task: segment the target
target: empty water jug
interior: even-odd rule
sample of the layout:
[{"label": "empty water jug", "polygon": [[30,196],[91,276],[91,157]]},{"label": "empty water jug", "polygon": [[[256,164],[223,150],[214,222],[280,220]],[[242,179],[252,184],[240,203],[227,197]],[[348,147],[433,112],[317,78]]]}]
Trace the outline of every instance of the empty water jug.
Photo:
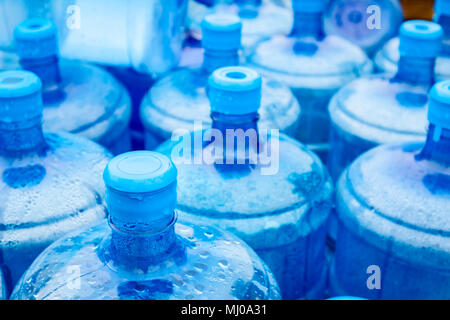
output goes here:
[{"label": "empty water jug", "polygon": [[5,270],[6,283],[13,285],[40,252],[58,238],[73,230],[96,223],[105,217],[103,202],[104,188],[101,178],[101,174],[110,156],[107,151],[95,143],[81,137],[65,133],[44,133],[41,125],[42,115],[41,83],[38,77],[28,71],[4,71],[0,75],[0,251]]},{"label": "empty water jug", "polygon": [[[435,21],[440,24],[443,29],[444,37],[442,45],[442,49],[436,61],[435,72],[435,76],[438,81],[445,80],[450,80],[450,0],[437,0],[435,3]],[[396,37],[387,42],[379,51],[374,58],[376,69],[380,72],[388,72],[393,73],[397,72],[399,60],[400,60],[399,41],[400,41],[398,37]]]},{"label": "empty water jug", "polygon": [[271,273],[265,265],[249,247],[236,237],[226,232],[209,227],[178,223],[175,209],[177,193],[176,188],[177,170],[171,161],[163,155],[148,151],[138,151],[122,154],[110,161],[103,175],[107,190],[106,201],[109,213],[109,221],[70,235],[57,241],[38,257],[16,287],[11,299],[48,299],[145,300],[199,299],[279,299],[279,289]]},{"label": "empty water jug", "polygon": [[339,218],[339,226],[336,253],[330,276],[331,293],[339,295],[353,295],[374,299],[450,299],[450,217],[449,213],[450,195],[450,81],[445,81],[435,85],[431,91],[428,114],[429,126],[426,143],[418,142],[380,146],[362,155],[342,174],[337,187],[337,210]]},{"label": "empty water jug", "polygon": [[432,22],[417,20],[412,20],[402,24],[400,32],[401,46],[401,58],[399,71],[394,75],[385,74],[357,79],[343,88],[335,95],[330,103],[329,112],[332,120],[330,138],[330,151],[328,161],[328,166],[333,179],[337,180],[341,172],[359,155],[371,148],[384,143],[389,143],[425,140],[426,134],[426,117],[428,98],[428,92],[434,82],[434,69],[436,57],[440,52],[442,36],[442,30],[440,26]]},{"label": "empty water jug", "polygon": [[50,20],[40,19],[29,19],[18,25],[15,31],[16,47],[22,68],[33,72],[39,76],[43,84],[44,118],[44,131],[63,131],[81,135],[91,139],[101,144],[116,154],[130,150],[130,136],[128,127],[131,111],[130,98],[125,88],[108,73],[102,69],[95,66],[75,61],[60,60],[57,54],[56,28]]},{"label": "empty water jug", "polygon": [[160,147],[161,152],[171,156],[178,169],[178,207],[182,220],[220,227],[236,234],[249,244],[268,265],[275,275],[285,299],[309,298],[314,299],[322,298],[326,281],[325,241],[326,225],[331,206],[332,184],[325,168],[317,156],[299,143],[274,129],[258,129],[258,110],[260,105],[262,80],[256,71],[242,67],[228,67],[216,70],[209,79],[208,95],[211,105],[212,128],[187,134],[167,142]]},{"label": "empty water jug", "polygon": [[340,36],[359,46],[370,56],[379,49],[385,42],[396,34],[400,25],[403,20],[402,8],[399,0],[331,0],[328,5],[325,15],[325,30],[327,34],[332,34]]},{"label": "empty water jug", "polygon": [[328,103],[333,94],[341,87],[357,77],[371,72],[372,63],[361,49],[346,40],[336,36],[327,36],[323,33],[322,18],[325,7],[325,0],[293,0],[294,20],[294,27],[289,35],[281,36],[276,36],[259,44],[249,58],[249,65],[256,68],[263,75],[287,84],[293,91],[302,107],[302,111],[297,138],[319,154],[322,159],[326,159],[328,150],[329,120],[327,108]]},{"label": "empty water jug", "polygon": [[[194,131],[196,121],[207,127],[211,125],[210,112],[210,104],[206,93],[208,78],[213,71],[220,67],[238,65],[239,61],[238,51],[240,46],[241,34],[241,23],[238,17],[224,14],[214,14],[206,17],[202,25],[203,29],[203,37],[202,41],[204,49],[203,66],[176,70],[156,82],[142,102],[141,111],[141,119],[146,130],[145,135],[147,149],[153,149],[179,130],[185,130]],[[300,108],[298,103],[289,88],[277,81],[265,78],[263,81],[262,100],[260,112],[261,118],[261,126],[267,128],[278,128],[287,134],[294,135],[299,122]]]},{"label": "empty water jug", "polygon": [[180,54],[183,34],[182,27],[185,17],[187,5],[187,0],[75,0],[1,0],[0,5],[0,48],[13,48],[13,30],[17,24],[29,18],[45,18],[53,20],[58,27],[60,52],[62,56],[68,59],[80,59],[103,64],[127,67],[132,67],[138,71],[148,73],[162,73],[167,71],[177,63]]}]

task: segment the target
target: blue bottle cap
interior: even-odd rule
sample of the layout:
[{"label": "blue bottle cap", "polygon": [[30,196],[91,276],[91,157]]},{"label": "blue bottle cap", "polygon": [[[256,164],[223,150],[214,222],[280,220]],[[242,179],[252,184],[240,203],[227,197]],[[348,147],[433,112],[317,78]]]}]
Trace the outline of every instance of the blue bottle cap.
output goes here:
[{"label": "blue bottle cap", "polygon": [[450,130],[450,80],[446,80],[438,83],[434,85],[430,92],[429,106],[428,113],[428,121],[438,127],[443,128]]},{"label": "blue bottle cap", "polygon": [[176,181],[177,171],[172,161],[165,156],[156,152],[146,151],[135,151],[122,154],[116,157],[110,161],[105,170],[103,175],[104,181],[107,187],[118,191],[130,193],[143,193],[156,191],[164,188]]},{"label": "blue bottle cap", "polygon": [[324,11],[326,6],[325,2],[327,1],[323,0],[292,0],[292,7],[294,12],[315,13],[319,13]]},{"label": "blue bottle cap", "polygon": [[257,112],[260,106],[261,98],[261,91],[262,81],[260,75],[254,70],[244,67],[226,67],[218,69],[210,76],[208,94],[212,111],[229,115],[240,115],[249,114]]},{"label": "blue bottle cap", "polygon": [[205,17],[201,23],[202,31],[202,44],[203,48],[211,50],[238,50],[241,45],[241,38],[242,24],[238,16],[227,14],[213,14]]},{"label": "blue bottle cap", "polygon": [[42,85],[40,79],[33,73],[26,71],[19,70],[17,71],[8,71],[0,72],[0,121],[9,123],[16,122],[22,122],[31,119],[42,117],[42,104],[41,89]]},{"label": "blue bottle cap", "polygon": [[422,58],[434,58],[440,54],[443,36],[443,30],[439,24],[432,22],[420,20],[410,20],[402,24],[400,30],[400,54],[404,56]]},{"label": "blue bottle cap", "polygon": [[435,3],[435,12],[439,15],[450,15],[450,0],[436,0]]},{"label": "blue bottle cap", "polygon": [[31,19],[28,19],[16,26],[14,33],[17,53],[21,59],[36,59],[49,57],[57,54],[57,35],[56,28],[53,22],[49,20],[40,18],[35,18]]},{"label": "blue bottle cap", "polygon": [[155,232],[163,229],[173,222],[177,196],[176,189],[176,181],[177,171],[171,160],[159,153],[148,151],[135,151],[122,154],[111,160],[105,169],[103,176],[105,184],[107,188],[106,199],[110,222],[116,228],[123,231],[128,230],[135,232]]}]

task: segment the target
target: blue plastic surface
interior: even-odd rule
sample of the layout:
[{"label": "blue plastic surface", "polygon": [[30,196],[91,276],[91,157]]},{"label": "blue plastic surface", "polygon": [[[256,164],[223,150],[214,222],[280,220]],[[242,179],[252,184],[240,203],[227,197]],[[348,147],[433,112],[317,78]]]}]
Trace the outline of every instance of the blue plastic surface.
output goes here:
[{"label": "blue plastic surface", "polygon": [[[450,6],[450,1],[448,0],[435,1],[435,10],[436,14],[434,20],[441,25],[444,33],[444,37],[442,45],[442,49],[436,61],[435,72],[436,80],[450,80],[450,12],[444,8],[446,6]],[[386,43],[376,54],[374,60],[377,71],[382,72],[388,72],[393,73],[397,72],[398,67],[398,63],[400,59],[399,44],[399,37],[395,37]]]},{"label": "blue plastic surface", "polygon": [[[340,90],[330,102],[329,111],[332,121],[330,137],[331,149],[328,160],[328,167],[335,182],[341,173],[357,156],[371,148],[383,143],[395,143],[424,140],[426,135],[426,116],[428,100],[428,91],[434,83],[434,77],[433,70],[438,50],[434,50],[434,57],[427,55],[423,57],[417,57],[418,50],[404,52],[400,70],[396,75],[379,75],[356,80]],[[422,22],[428,26],[432,26],[427,33],[422,30],[415,32],[416,21],[409,21],[404,23],[404,29],[410,28],[407,44],[414,43],[417,48],[430,47],[430,42],[440,43],[438,35],[442,36],[439,25],[429,22]]]},{"label": "blue plastic surface", "polygon": [[[449,272],[450,254],[449,238],[450,218],[447,211],[450,204],[450,126],[439,128],[431,121],[426,143],[411,143],[380,146],[362,155],[344,172],[339,181],[337,193],[337,210],[339,218],[339,225],[336,254],[330,278],[332,294],[353,295],[375,299],[450,299],[450,276]],[[431,93],[431,100],[439,100],[450,94],[450,89],[447,82],[446,86],[436,85]],[[430,110],[435,107],[430,102]]]},{"label": "blue plastic surface", "polygon": [[347,83],[362,75],[370,73],[372,69],[372,63],[361,49],[344,39],[333,35],[326,36],[323,31],[321,12],[313,13],[296,11],[294,25],[290,34],[275,36],[269,40],[261,42],[248,58],[248,65],[255,68],[263,75],[284,83],[290,87],[302,107],[302,114],[296,135],[297,139],[319,154],[322,159],[326,159],[329,146],[328,145],[329,119],[327,108],[328,103],[334,93]]},{"label": "blue plastic surface", "polygon": [[300,12],[311,13],[324,12],[324,11],[326,7],[326,1],[324,0],[317,0],[313,1],[307,0],[292,0],[292,8],[294,12]]},{"label": "blue plastic surface", "polygon": [[6,284],[13,285],[40,252],[51,243],[68,232],[97,223],[104,218],[105,212],[103,204],[104,188],[101,179],[101,174],[111,154],[95,143],[81,137],[63,133],[59,134],[43,132],[41,127],[42,115],[42,102],[40,94],[40,81],[34,74],[24,71],[0,72],[0,247],[1,255],[0,264],[4,264]]},{"label": "blue plastic surface", "polygon": [[[210,111],[210,106],[206,91],[209,75],[219,67],[239,65],[239,56],[236,44],[240,33],[239,24],[234,16],[222,14],[217,14],[206,17],[207,22],[202,25],[208,30],[206,44],[209,48],[204,51],[202,65],[182,68],[176,70],[157,81],[144,98],[141,107],[141,120],[145,129],[146,149],[153,149],[166,140],[171,138],[173,133],[181,130],[186,131],[195,131],[194,123],[199,121],[204,128],[211,126]],[[262,101],[260,111],[261,120],[260,125],[265,128],[278,128],[287,134],[294,135],[298,125],[300,114],[300,106],[288,87],[277,81],[267,78],[263,78]],[[211,38],[228,39],[234,44],[230,47],[220,45],[213,47],[221,42],[211,42]]]},{"label": "blue plastic surface", "polygon": [[[234,299],[279,299],[279,289],[270,271],[249,247],[233,235],[213,228],[177,223],[174,209],[176,202],[176,189],[162,185],[161,180],[173,187],[176,183],[175,169],[169,158],[149,151],[127,153],[112,160],[105,171],[105,181],[107,188],[107,205],[109,213],[109,225],[105,222],[89,229],[72,234],[56,242],[39,256],[21,280],[12,295],[12,299],[85,299],[108,300]],[[134,191],[143,183],[152,187],[150,192]],[[121,213],[127,208],[128,214]]]},{"label": "blue plastic surface", "polygon": [[[242,45],[246,54],[259,42],[274,35],[287,33],[292,27],[292,17],[291,10],[285,7],[278,2],[273,0],[253,1],[221,0],[211,7],[204,6],[194,1],[189,1],[187,26],[190,36],[199,41],[202,37],[201,22],[205,16],[216,13],[226,13],[235,15],[241,18],[243,25],[243,30]],[[183,51],[182,55],[186,54]]]},{"label": "blue plastic surface", "polygon": [[114,153],[120,153],[130,149],[130,139],[128,127],[131,111],[131,105],[130,98],[126,90],[107,72],[97,67],[74,61],[58,60],[57,49],[56,29],[51,21],[43,19],[30,19],[18,25],[15,32],[16,44],[22,68],[34,72],[41,78],[43,85],[44,113],[44,130],[55,131],[62,131],[81,135],[100,143]]},{"label": "blue plastic surface", "polygon": [[[181,221],[217,226],[232,232],[248,243],[268,265],[274,273],[282,291],[283,298],[292,299],[304,298],[311,299],[323,298],[326,276],[325,245],[326,223],[331,207],[332,185],[326,170],[318,157],[301,144],[283,134],[257,129],[257,113],[244,114],[215,112],[215,104],[211,101],[214,130],[197,131],[183,137],[177,141],[169,141],[157,149],[171,157],[178,169],[178,206]],[[230,103],[229,110],[234,110],[234,103],[240,94],[246,99],[254,94],[255,79],[253,70],[241,67],[228,67],[213,72],[211,83],[222,82],[222,90],[228,89],[233,98],[228,99],[224,91],[222,100]],[[237,141],[248,141],[244,146],[238,142],[230,156],[228,147],[234,138],[226,134],[229,129],[237,135]],[[244,85],[237,91],[236,72]],[[250,157],[256,147],[260,152],[256,160]],[[266,159],[266,155],[273,155],[272,159]],[[208,154],[214,154],[213,159],[209,158]],[[225,105],[221,105],[220,110],[224,109]]]}]

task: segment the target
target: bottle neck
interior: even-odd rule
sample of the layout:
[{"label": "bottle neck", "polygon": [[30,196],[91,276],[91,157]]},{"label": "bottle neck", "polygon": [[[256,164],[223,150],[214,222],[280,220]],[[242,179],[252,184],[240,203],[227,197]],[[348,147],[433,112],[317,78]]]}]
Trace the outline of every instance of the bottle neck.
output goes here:
[{"label": "bottle neck", "polygon": [[312,37],[318,40],[322,40],[324,36],[323,25],[323,13],[319,12],[319,13],[294,12],[294,21],[293,28],[290,35],[293,37]]},{"label": "bottle neck", "polygon": [[431,87],[435,81],[434,75],[435,63],[435,58],[421,58],[402,56],[400,59],[398,67],[398,71],[393,80],[396,81],[409,83],[413,85],[418,85],[423,86],[427,88]]},{"label": "bottle neck", "polygon": [[153,192],[131,194],[109,189],[107,189],[107,198],[106,198],[109,214],[110,225],[112,230],[111,247],[111,255],[114,260],[123,265],[134,266],[131,264],[149,265],[158,263],[166,258],[165,256],[175,244],[176,240],[174,226],[176,219],[175,213],[176,195],[176,184],[172,184],[164,189]]},{"label": "bottle neck", "polygon": [[450,15],[441,15],[438,20],[438,22],[441,26],[443,30],[444,34],[444,39],[442,47],[442,55],[449,57],[450,57]]},{"label": "bottle neck", "polygon": [[235,3],[239,5],[247,5],[260,6],[262,4],[262,0],[234,0]]},{"label": "bottle neck", "polygon": [[49,57],[36,59],[21,59],[20,63],[23,69],[30,71],[34,73],[41,79],[42,83],[42,95],[44,104],[54,102],[60,100],[63,96],[63,95],[60,89],[61,79],[58,56],[54,55]]},{"label": "bottle neck", "polygon": [[5,123],[7,122],[0,122],[0,154],[4,156],[17,158],[25,155],[34,153],[39,154],[44,153],[47,148],[41,124],[41,118],[34,119],[21,122]]},{"label": "bottle neck", "polygon": [[110,221],[110,226],[112,231],[109,252],[110,257],[116,265],[120,266],[129,270],[133,270],[140,269],[145,271],[151,266],[156,265],[172,257],[174,252],[181,250],[175,231],[175,226],[176,218],[174,217],[173,221],[167,226],[161,230],[156,232],[144,232],[140,231],[134,232],[130,230],[120,229]]},{"label": "bottle neck", "polygon": [[417,160],[428,160],[432,161],[437,162],[445,166],[450,166],[450,130],[444,129],[439,128],[432,124],[430,124],[428,132],[427,139],[425,145],[420,154],[419,153],[416,157]]},{"label": "bottle neck", "polygon": [[213,135],[220,135],[220,139],[214,136],[215,147],[219,147],[221,151],[221,156],[217,157],[215,162],[216,166],[228,167],[228,169],[237,169],[248,168],[249,165],[257,163],[259,150],[259,135],[257,123],[259,118],[258,113],[254,113],[245,115],[227,115],[220,113],[214,112],[211,114],[212,122]]},{"label": "bottle neck", "polygon": [[205,49],[204,53],[203,64],[203,68],[207,73],[211,73],[217,69],[224,67],[230,66],[234,66],[239,65],[239,56],[237,50],[220,51],[208,49]]}]

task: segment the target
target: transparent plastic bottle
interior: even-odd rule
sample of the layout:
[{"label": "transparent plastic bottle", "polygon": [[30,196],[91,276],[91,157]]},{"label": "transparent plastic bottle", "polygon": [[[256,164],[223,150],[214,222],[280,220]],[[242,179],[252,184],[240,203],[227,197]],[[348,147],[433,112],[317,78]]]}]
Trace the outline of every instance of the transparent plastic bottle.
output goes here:
[{"label": "transparent plastic bottle", "polygon": [[116,154],[130,150],[130,136],[128,128],[131,111],[130,98],[125,88],[108,73],[99,67],[75,61],[59,59],[57,51],[56,28],[52,21],[38,18],[27,20],[19,24],[15,30],[16,47],[22,68],[33,72],[39,76],[43,84],[44,118],[44,131],[62,131],[80,135],[98,142]]},{"label": "transparent plastic bottle", "polygon": [[[153,149],[165,140],[170,139],[171,135],[178,130],[186,130],[194,131],[194,121],[201,121],[204,127],[211,125],[210,112],[210,105],[206,91],[208,78],[213,71],[220,67],[238,65],[241,34],[241,23],[238,17],[225,14],[214,14],[206,17],[203,23],[203,45],[205,49],[202,67],[182,68],[169,74],[155,83],[142,102],[141,111],[141,119],[145,129],[146,149]],[[268,128],[278,128],[287,134],[294,135],[299,121],[300,113],[300,106],[288,87],[277,81],[265,78],[263,81],[262,100],[260,112],[261,118],[261,126]]]},{"label": "transparent plastic bottle", "polygon": [[346,40],[336,36],[324,36],[322,24],[322,18],[325,7],[325,0],[310,1],[306,0],[293,0],[294,20],[294,27],[289,35],[276,36],[259,44],[248,59],[249,66],[254,67],[263,75],[279,81],[289,86],[302,106],[302,115],[296,137],[325,160],[328,152],[329,118],[327,108],[328,103],[333,94],[344,85],[362,75],[370,73],[372,69],[372,63],[361,49]]},{"label": "transparent plastic bottle", "polygon": [[171,161],[163,155],[148,151],[138,151],[120,154],[108,164],[103,176],[107,189],[106,200],[110,221],[69,235],[54,243],[38,257],[15,288],[12,299],[46,299],[131,300],[216,299],[279,299],[279,289],[271,273],[264,264],[248,246],[232,234],[212,228],[178,223],[175,209],[177,196],[176,187],[177,170]]},{"label": "transparent plastic bottle", "polygon": [[328,5],[325,15],[324,24],[326,33],[340,36],[359,46],[370,56],[379,49],[385,42],[396,34],[400,25],[403,20],[402,6],[398,0],[331,0]]},{"label": "transparent plastic bottle", "polygon": [[243,67],[227,67],[216,70],[210,78],[208,91],[211,104],[213,124],[211,129],[191,133],[163,144],[158,150],[171,156],[178,169],[178,207],[182,221],[213,225],[232,232],[248,243],[268,265],[273,272],[280,286],[283,298],[288,299],[308,298],[319,299],[323,297],[326,275],[325,246],[326,224],[331,207],[332,184],[326,170],[318,157],[301,144],[274,129],[258,129],[257,122],[261,96],[261,78],[257,72]]},{"label": "transparent plastic bottle", "polygon": [[343,88],[335,95],[330,103],[329,111],[332,122],[330,134],[330,151],[328,161],[328,167],[332,178],[336,181],[344,169],[358,156],[369,149],[381,144],[425,140],[426,134],[426,117],[428,98],[428,92],[434,82],[434,69],[436,57],[440,53],[442,37],[442,29],[439,25],[432,22],[417,20],[412,20],[402,24],[400,31],[402,57],[399,71],[394,75],[386,74],[360,78],[354,81]]},{"label": "transparent plastic bottle", "polygon": [[55,240],[69,232],[98,222],[105,217],[105,210],[103,205],[104,187],[101,180],[101,173],[111,156],[104,148],[84,138],[66,133],[51,133],[43,132],[41,123],[42,113],[41,83],[38,77],[28,71],[6,71],[0,73],[0,248],[5,270],[6,283],[14,285],[22,274],[40,252]]},{"label": "transparent plastic bottle", "polygon": [[59,38],[59,45],[61,56],[68,59],[79,59],[106,65],[111,65],[125,67],[132,67],[137,71],[143,73],[162,73],[166,72],[176,65],[180,55],[183,33],[183,24],[185,19],[187,4],[187,0],[61,0],[1,0],[0,5],[0,49],[14,49],[13,31],[17,24],[29,18],[44,18],[53,20],[58,28]]},{"label": "transparent plastic bottle", "polygon": [[344,172],[339,181],[337,189],[337,210],[339,218],[339,226],[336,253],[330,275],[331,293],[339,295],[352,295],[374,299],[450,299],[450,293],[450,217],[449,213],[450,195],[450,81],[437,83],[431,90],[428,117],[430,123],[426,143],[420,142],[384,145],[371,150],[361,156]]},{"label": "transparent plastic bottle", "polygon": [[270,0],[218,0],[214,1],[193,1],[189,1],[188,12],[187,26],[190,36],[198,40],[202,37],[201,23],[205,16],[217,13],[222,13],[238,15],[242,22],[242,43],[243,47],[246,52],[250,50],[260,41],[275,35],[288,33],[292,26],[292,16],[291,11],[278,1]]},{"label": "transparent plastic bottle", "polygon": [[[444,37],[442,45],[442,49],[439,56],[437,57],[435,69],[435,76],[437,81],[450,80],[450,0],[437,0],[435,3],[435,21],[440,24],[443,29]],[[388,72],[393,73],[397,72],[400,55],[399,49],[400,41],[398,37],[395,37],[387,42],[377,53],[374,58],[375,66],[378,72]]]}]

